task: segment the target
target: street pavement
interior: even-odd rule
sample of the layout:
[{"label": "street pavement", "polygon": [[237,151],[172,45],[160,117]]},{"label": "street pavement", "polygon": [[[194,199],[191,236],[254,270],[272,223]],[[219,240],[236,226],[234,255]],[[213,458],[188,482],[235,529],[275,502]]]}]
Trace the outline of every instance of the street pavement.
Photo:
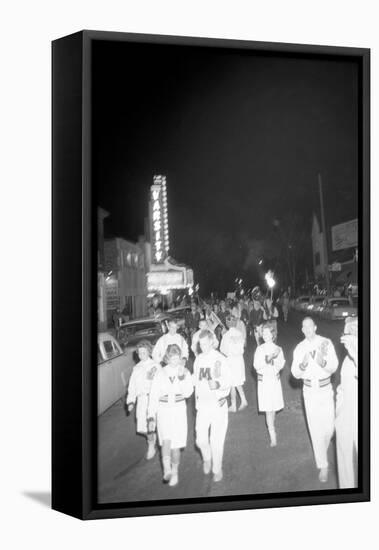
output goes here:
[{"label": "street pavement", "polygon": [[[245,356],[246,374],[245,391],[249,404],[245,410],[235,413],[229,413],[229,424],[225,443],[223,467],[224,476],[222,482],[214,483],[211,475],[203,475],[201,457],[195,445],[194,423],[195,413],[193,396],[187,401],[188,427],[187,447],[182,451],[179,473],[179,484],[175,487],[170,487],[162,482],[162,472],[159,452],[150,462],[145,459],[146,447],[145,438],[135,433],[134,412],[127,417],[120,401],[98,418],[98,503],[108,503],[165,500],[169,499],[261,494],[332,489],[337,488],[335,445],[334,437],[329,449],[330,474],[327,484],[319,482],[303,408],[301,383],[291,376],[290,369],[294,347],[302,339],[301,326],[302,315],[291,311],[288,322],[278,321],[278,343],[283,349],[286,361],[281,377],[285,407],[276,417],[277,447],[270,448],[264,413],[258,413],[257,404],[256,378],[252,366],[255,343],[249,340]],[[345,354],[339,341],[343,328],[343,322],[316,320],[319,334],[332,338],[340,361]],[[339,381],[339,368],[332,380],[335,388]]]}]

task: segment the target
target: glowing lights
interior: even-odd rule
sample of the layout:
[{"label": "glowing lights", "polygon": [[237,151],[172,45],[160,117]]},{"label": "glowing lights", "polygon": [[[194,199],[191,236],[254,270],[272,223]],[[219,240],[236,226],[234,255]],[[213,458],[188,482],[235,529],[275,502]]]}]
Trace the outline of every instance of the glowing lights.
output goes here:
[{"label": "glowing lights", "polygon": [[168,256],[169,248],[168,212],[167,211],[167,200],[166,177],[162,175],[155,175],[153,178],[153,184],[151,187],[151,230],[153,253],[153,258],[156,263],[161,263]]},{"label": "glowing lights", "polygon": [[268,271],[265,276],[265,279],[268,287],[272,290],[276,283],[276,282],[272,275],[274,275],[272,271]]}]

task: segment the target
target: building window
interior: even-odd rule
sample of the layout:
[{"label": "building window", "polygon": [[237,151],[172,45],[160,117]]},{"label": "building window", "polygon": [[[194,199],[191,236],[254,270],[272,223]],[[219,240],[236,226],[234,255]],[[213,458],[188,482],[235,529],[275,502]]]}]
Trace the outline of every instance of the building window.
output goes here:
[{"label": "building window", "polygon": [[317,252],[315,255],[315,265],[318,266],[319,266],[321,262],[320,257],[320,252]]}]

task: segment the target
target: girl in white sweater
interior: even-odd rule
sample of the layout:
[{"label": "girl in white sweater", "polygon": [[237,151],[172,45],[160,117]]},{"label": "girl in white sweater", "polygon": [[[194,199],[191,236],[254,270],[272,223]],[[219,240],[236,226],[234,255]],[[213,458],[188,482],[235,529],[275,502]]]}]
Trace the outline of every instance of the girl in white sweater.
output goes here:
[{"label": "girl in white sweater", "polygon": [[285,366],[285,361],[282,349],[273,342],[275,328],[264,324],[262,332],[264,343],[257,347],[254,357],[254,367],[257,371],[258,377],[257,389],[258,393],[258,403],[259,411],[266,412],[266,421],[270,437],[272,447],[276,446],[277,442],[275,427],[275,416],[276,412],[284,408],[282,388],[280,378],[280,370]]},{"label": "girl in white sweater", "polygon": [[178,485],[178,470],[180,459],[180,450],[186,446],[187,438],[187,421],[186,400],[193,392],[193,384],[191,374],[184,366],[185,362],[182,358],[180,346],[171,343],[167,349],[164,359],[165,366],[161,369],[153,381],[150,393],[148,409],[148,423],[151,431],[157,428],[159,443],[161,447],[163,468],[163,480],[171,486]]}]

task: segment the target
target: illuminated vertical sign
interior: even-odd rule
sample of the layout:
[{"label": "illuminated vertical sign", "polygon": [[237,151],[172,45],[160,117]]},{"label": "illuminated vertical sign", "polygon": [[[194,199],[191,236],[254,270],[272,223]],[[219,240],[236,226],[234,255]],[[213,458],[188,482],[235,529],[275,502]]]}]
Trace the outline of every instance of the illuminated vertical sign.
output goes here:
[{"label": "illuminated vertical sign", "polygon": [[152,247],[153,263],[161,263],[168,256],[169,248],[168,216],[167,209],[167,200],[166,177],[161,175],[155,175],[153,178],[154,183],[151,187],[150,202],[150,220]]}]

